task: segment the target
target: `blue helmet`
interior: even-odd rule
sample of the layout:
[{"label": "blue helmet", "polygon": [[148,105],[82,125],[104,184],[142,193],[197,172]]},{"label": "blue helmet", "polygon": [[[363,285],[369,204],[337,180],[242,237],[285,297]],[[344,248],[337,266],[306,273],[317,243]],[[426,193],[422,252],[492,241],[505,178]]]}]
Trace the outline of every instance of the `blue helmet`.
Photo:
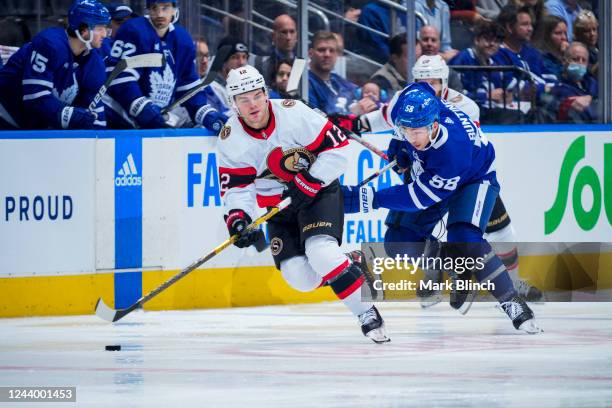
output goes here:
[{"label": "blue helmet", "polygon": [[172,3],[174,7],[177,7],[177,3],[178,3],[176,0],[172,1],[168,1],[160,0],[162,1],[156,0],[146,0],[146,8],[150,8],[153,4],[158,3],[168,3],[166,2]]},{"label": "blue helmet", "polygon": [[393,110],[395,110],[396,116],[394,123],[396,127],[402,126],[410,128],[418,128],[430,126],[435,122],[439,121],[440,111],[437,98],[433,89],[429,84],[423,83],[413,83],[406,88],[407,92],[401,96]]},{"label": "blue helmet", "polygon": [[90,29],[97,25],[109,25],[111,17],[109,12],[105,6],[95,0],[76,0],[69,9],[68,16],[68,28],[77,32],[78,32],[80,25],[86,24]]}]

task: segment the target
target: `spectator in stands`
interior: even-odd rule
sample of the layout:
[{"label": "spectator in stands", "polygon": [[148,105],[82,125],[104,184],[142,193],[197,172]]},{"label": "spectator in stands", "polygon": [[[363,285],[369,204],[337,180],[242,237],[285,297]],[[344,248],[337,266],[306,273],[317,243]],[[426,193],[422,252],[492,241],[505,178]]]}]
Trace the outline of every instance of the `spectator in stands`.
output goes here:
[{"label": "spectator in stands", "polygon": [[563,70],[564,53],[569,45],[567,38],[567,27],[564,20],[559,17],[550,15],[552,16],[545,16],[542,22],[540,31],[536,32],[534,44],[543,54],[543,68],[542,77],[549,82],[556,82]]},{"label": "spectator in stands", "polygon": [[568,39],[570,42],[573,41],[573,23],[575,19],[582,10],[582,9],[578,3],[578,0],[547,0],[545,4],[546,9],[548,14],[557,16],[563,19],[566,23],[568,30]]},{"label": "spectator in stands", "polygon": [[440,45],[439,47],[443,57],[448,60],[457,54],[457,50],[452,49],[451,43],[450,20],[450,11],[448,6],[443,0],[416,0],[415,7],[415,11],[419,12],[424,15],[428,22],[428,25],[435,27],[438,33],[440,41]]},{"label": "spectator in stands", "polygon": [[[446,60],[447,55],[440,53],[440,39],[436,28],[431,26],[423,26],[419,31],[419,40],[421,44],[422,55],[435,55],[439,54]],[[463,88],[459,74],[451,70],[449,77],[449,87],[459,91],[463,90]]]},{"label": "spectator in stands", "polygon": [[[359,16],[358,23],[376,30],[388,35],[388,37],[383,36],[364,29],[358,30],[357,34],[358,42],[354,45],[358,46],[357,50],[380,63],[385,63],[389,57],[389,38],[397,33],[406,31],[406,14],[394,11],[395,21],[393,25],[391,19],[392,14],[389,6],[382,5],[377,2],[373,1],[364,6]],[[396,32],[392,32],[392,25],[396,27]]]},{"label": "spectator in stands", "polygon": [[472,29],[474,25],[481,21],[491,21],[482,15],[476,10],[477,0],[450,0],[446,2],[449,4],[451,18],[450,22],[451,36],[451,46],[456,49],[462,50],[470,47],[473,42],[473,34]]},{"label": "spectator in stands", "polygon": [[199,76],[204,78],[208,70],[210,59],[210,54],[208,44],[205,38],[201,36],[197,36],[194,38],[194,42],[196,50],[196,64]]},{"label": "spectator in stands", "polygon": [[273,30],[271,36],[273,48],[269,56],[258,56],[255,60],[255,66],[262,74],[268,83],[274,81],[274,70],[280,60],[294,60],[298,36],[297,26],[295,20],[290,16],[286,14],[281,14],[274,19],[273,26]]},{"label": "spectator in stands", "polygon": [[589,10],[583,10],[579,14],[574,22],[574,39],[579,42],[581,42],[586,45],[589,51],[589,72],[595,77],[597,77],[598,69],[598,56],[599,52],[598,45],[598,21],[594,13]]},{"label": "spectator in stands", "polygon": [[288,82],[292,68],[293,60],[286,59],[282,59],[277,61],[277,65],[273,71],[274,76],[274,80],[270,82],[270,93],[269,95],[271,99],[289,99],[293,97],[287,93],[287,88]]},{"label": "spectator in stands", "polygon": [[477,12],[486,18],[493,20],[497,19],[500,12],[503,7],[508,4],[508,0],[478,0],[476,8]]},{"label": "spectator in stands", "polygon": [[503,73],[504,86],[513,91],[519,89],[522,101],[532,101],[532,93],[534,89],[528,84],[533,83],[536,87],[535,91],[539,97],[542,92],[550,88],[550,85],[546,86],[542,77],[543,69],[541,52],[529,44],[533,31],[531,16],[528,9],[524,7],[519,8],[513,5],[503,7],[498,17],[498,22],[505,30],[504,40],[499,50],[493,57],[496,65],[511,65],[516,66],[530,73],[528,77],[517,75],[513,73]]},{"label": "spectator in stands", "polygon": [[448,60],[457,54],[457,50],[451,49],[448,53],[441,52],[441,47],[440,36],[438,31],[435,27],[427,25],[420,28],[418,37],[421,44],[422,51],[423,55],[429,55],[440,54],[445,60]]},{"label": "spectator in stands", "polygon": [[[389,59],[385,65],[379,69],[371,76],[370,81],[376,84],[389,95],[393,95],[396,92],[404,88],[407,84],[408,51],[406,33],[401,33],[390,39],[390,55]],[[419,40],[415,45],[415,60],[422,54]]]},{"label": "spectator in stands", "polygon": [[376,109],[376,105],[368,97],[356,101],[355,93],[357,86],[332,72],[338,55],[338,44],[333,32],[319,31],[314,34],[309,51],[310,64],[309,79],[309,101],[312,106],[319,109],[327,114],[348,114],[351,110],[351,105],[358,104],[358,109],[364,112],[369,112]]},{"label": "spectator in stands", "polygon": [[[481,108],[481,115],[483,123],[511,123],[516,120],[516,115],[505,110],[515,108],[511,104],[513,97],[512,92],[506,92],[503,86],[501,72],[466,71],[461,73],[461,81],[464,87],[466,95],[475,101]],[[480,66],[486,67],[495,65],[492,56],[497,53],[504,36],[503,28],[498,23],[487,20],[483,20],[475,26],[474,33],[475,37],[473,46],[462,51],[449,62],[449,66],[457,65]]]},{"label": "spectator in stands", "polygon": [[556,105],[552,108],[557,114],[557,119],[564,122],[569,121],[576,123],[585,123],[596,122],[598,117],[597,112],[598,84],[596,79],[587,72],[588,56],[588,49],[584,44],[577,42],[572,42],[566,51],[565,56],[565,68],[559,82],[554,87],[552,92],[556,99]]},{"label": "spectator in stands", "polygon": [[525,7],[529,9],[531,14],[533,26],[534,26],[534,32],[538,32],[540,28],[540,25],[544,16],[547,15],[546,9],[544,4],[546,0],[511,0],[511,4],[517,5],[515,6],[520,7]]},{"label": "spectator in stands", "polygon": [[247,64],[249,53],[248,47],[241,41],[233,37],[226,37],[220,41],[217,50],[217,57],[221,57],[218,52],[226,45],[230,50],[220,71],[216,73],[215,79],[211,84],[204,88],[205,93],[209,104],[219,112],[229,116],[235,112],[228,104],[228,96],[225,88],[227,75],[231,69],[238,68]]}]

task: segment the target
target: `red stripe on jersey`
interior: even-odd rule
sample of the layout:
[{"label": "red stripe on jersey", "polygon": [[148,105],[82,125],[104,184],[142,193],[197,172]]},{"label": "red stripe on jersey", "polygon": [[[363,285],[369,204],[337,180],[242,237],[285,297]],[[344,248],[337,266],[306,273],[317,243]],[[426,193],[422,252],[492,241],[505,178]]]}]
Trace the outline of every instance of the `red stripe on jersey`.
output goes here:
[{"label": "red stripe on jersey", "polygon": [[364,282],[365,278],[361,275],[357,280],[346,289],[337,295],[339,299],[344,299],[349,296],[361,287]]},{"label": "red stripe on jersey", "polygon": [[389,123],[388,116],[388,104],[386,104],[381,108],[383,117],[386,122]]},{"label": "red stripe on jersey", "polygon": [[350,265],[348,258],[347,260],[340,265],[334,269],[329,273],[323,277],[323,282],[329,281],[337,276],[343,271]]},{"label": "red stripe on jersey", "polygon": [[348,145],[348,141],[347,138],[341,130],[329,121],[327,122],[315,140],[309,145],[304,147],[317,155],[323,151]]},{"label": "red stripe on jersey", "polygon": [[219,172],[220,174],[241,175],[245,176],[252,175],[256,175],[256,169],[252,167],[242,168],[235,168],[219,167]]},{"label": "red stripe on jersey", "polygon": [[282,199],[282,195],[279,194],[270,196],[267,196],[256,194],[257,203],[260,208],[271,207],[278,205]]},{"label": "red stripe on jersey", "polygon": [[239,120],[242,126],[246,133],[255,138],[260,139],[268,139],[275,130],[275,116],[273,111],[271,102],[268,102],[268,109],[270,116],[268,123],[265,128],[261,129],[255,129],[246,124],[240,116]]}]

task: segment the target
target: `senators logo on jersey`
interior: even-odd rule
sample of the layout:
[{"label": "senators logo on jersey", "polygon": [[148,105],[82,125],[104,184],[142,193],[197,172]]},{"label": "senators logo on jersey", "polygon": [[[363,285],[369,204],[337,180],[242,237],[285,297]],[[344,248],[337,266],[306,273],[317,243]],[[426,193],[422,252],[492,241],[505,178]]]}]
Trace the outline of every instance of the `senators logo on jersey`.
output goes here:
[{"label": "senators logo on jersey", "polygon": [[281,103],[282,106],[285,107],[292,107],[296,105],[296,101],[292,99],[284,99]]},{"label": "senators logo on jersey", "polygon": [[226,139],[230,136],[231,132],[231,126],[227,125],[225,125],[220,132],[219,137],[224,140],[225,139]]},{"label": "senators logo on jersey", "polygon": [[282,150],[281,147],[277,147],[268,154],[268,156],[266,160],[268,169],[262,176],[267,177],[277,178],[281,181],[287,182],[292,180],[296,174],[302,171],[308,171],[310,167],[316,159],[315,155],[313,153],[302,147],[291,148],[285,151]]}]

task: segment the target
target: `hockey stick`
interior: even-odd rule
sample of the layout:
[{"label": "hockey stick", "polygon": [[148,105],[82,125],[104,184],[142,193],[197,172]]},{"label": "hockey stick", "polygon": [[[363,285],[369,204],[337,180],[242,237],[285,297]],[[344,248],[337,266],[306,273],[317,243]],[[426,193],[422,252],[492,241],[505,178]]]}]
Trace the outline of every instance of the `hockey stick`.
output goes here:
[{"label": "hockey stick", "polygon": [[357,142],[383,159],[389,161],[388,155],[383,152],[370,143],[366,141],[361,137],[349,130],[344,128],[341,128],[348,137]]},{"label": "hockey stick", "polygon": [[[236,242],[239,238],[239,234],[234,234],[229,238],[203,257],[194,262],[185,268],[152,291],[142,297],[136,302],[127,308],[116,310],[107,306],[101,298],[98,299],[95,309],[95,314],[99,317],[110,322],[116,322],[134,310],[141,306],[185,276]],[[274,216],[285,208],[292,202],[289,197],[281,201],[279,204],[247,226],[247,230],[254,230],[260,225]]]},{"label": "hockey stick", "polygon": [[219,51],[215,57],[206,77],[200,81],[200,83],[170,105],[162,109],[162,114],[165,114],[190,99],[211,83],[215,78],[218,71],[220,71],[232,49],[231,45],[224,45],[219,50]]},{"label": "hockey stick", "polygon": [[297,95],[297,91],[299,87],[299,83],[303,73],[306,63],[306,59],[295,58],[291,68],[290,75],[288,80],[286,92],[293,96]]},{"label": "hockey stick", "polygon": [[361,187],[378,177],[385,172],[390,169],[397,164],[396,160],[394,160],[389,163],[365,179],[357,185],[357,187]]},{"label": "hockey stick", "polygon": [[112,81],[123,72],[127,69],[151,67],[161,67],[165,62],[163,54],[159,53],[149,53],[147,54],[142,54],[126,58],[120,60],[107,78],[105,82],[98,91],[92,101],[88,106],[88,110],[93,114],[97,105],[108,89]]}]

